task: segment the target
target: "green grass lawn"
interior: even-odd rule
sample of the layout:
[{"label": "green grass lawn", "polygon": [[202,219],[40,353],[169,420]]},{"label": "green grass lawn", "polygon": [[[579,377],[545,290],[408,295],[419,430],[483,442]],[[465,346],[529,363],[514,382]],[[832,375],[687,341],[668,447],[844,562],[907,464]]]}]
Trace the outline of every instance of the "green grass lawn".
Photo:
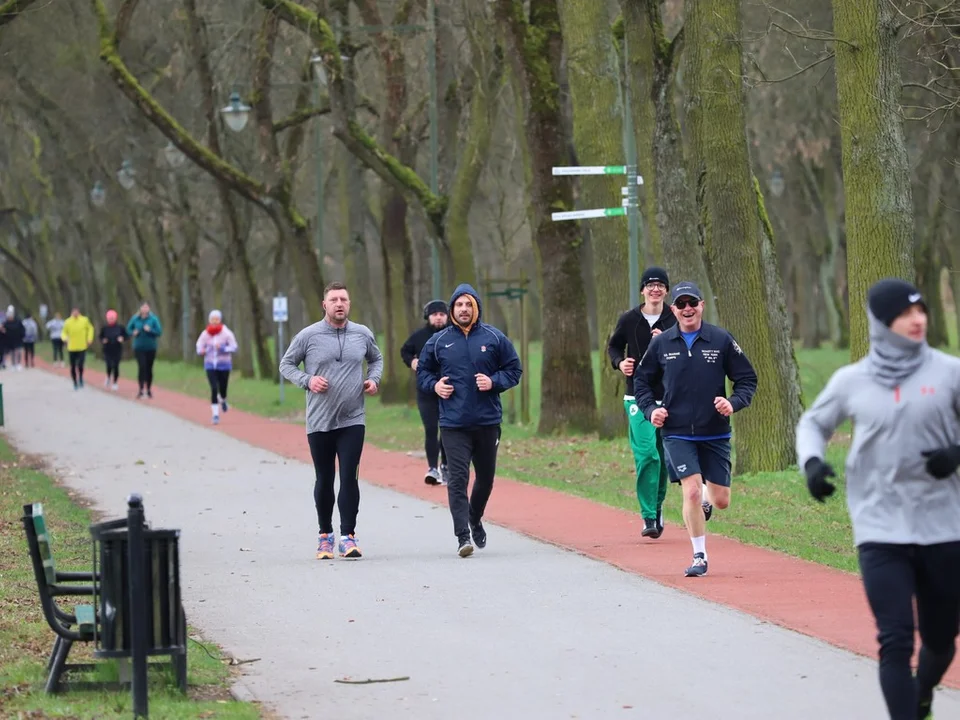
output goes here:
[{"label": "green grass lawn", "polygon": [[[119,692],[74,690],[50,697],[42,692],[46,676],[46,664],[55,637],[43,618],[21,521],[23,504],[42,501],[51,532],[54,558],[61,570],[90,570],[90,513],[40,470],[29,458],[19,458],[0,437],[0,688],[0,718],[69,718],[78,720],[131,717],[132,709],[130,691]],[[231,671],[216,647],[198,639],[191,629],[188,660],[189,697],[183,697],[176,689],[171,671],[150,671],[149,711],[152,719],[212,718],[246,720],[262,717],[259,705],[234,702],[227,691]],[[99,660],[96,674],[74,675],[79,680],[116,680],[116,664]],[[68,662],[93,662],[91,649],[80,642],[72,648]]]}]

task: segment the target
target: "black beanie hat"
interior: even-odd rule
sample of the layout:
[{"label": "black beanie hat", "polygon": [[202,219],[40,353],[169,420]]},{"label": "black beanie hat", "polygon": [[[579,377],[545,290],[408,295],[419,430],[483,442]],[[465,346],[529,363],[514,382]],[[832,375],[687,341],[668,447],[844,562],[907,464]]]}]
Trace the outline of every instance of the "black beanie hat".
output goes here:
[{"label": "black beanie hat", "polygon": [[667,290],[669,290],[670,286],[666,270],[660,267],[653,266],[646,269],[643,273],[641,281],[641,289],[647,284],[651,282],[660,282],[664,284]]},{"label": "black beanie hat", "polygon": [[444,301],[435,299],[426,304],[423,309],[423,319],[427,320],[431,314],[439,312],[449,313],[448,306]]},{"label": "black beanie hat", "polygon": [[885,278],[874,284],[868,291],[868,307],[870,311],[880,322],[889,327],[895,319],[914,304],[920,304],[926,312],[926,304],[919,290],[912,284],[897,278]]}]

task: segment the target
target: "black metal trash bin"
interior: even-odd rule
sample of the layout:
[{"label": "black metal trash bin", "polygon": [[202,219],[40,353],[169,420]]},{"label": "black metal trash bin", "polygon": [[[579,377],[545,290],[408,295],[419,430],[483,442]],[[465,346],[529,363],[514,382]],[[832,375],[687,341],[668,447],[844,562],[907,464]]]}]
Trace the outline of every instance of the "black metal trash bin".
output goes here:
[{"label": "black metal trash bin", "polygon": [[[185,652],[186,640],[185,620],[182,609],[179,564],[179,530],[143,529],[144,546],[143,559],[145,570],[147,609],[147,637],[146,650],[148,655],[173,655]],[[94,553],[95,571],[100,572],[100,581],[95,599],[101,620],[95,642],[95,657],[130,657],[132,648],[131,641],[130,583],[128,561],[128,531],[126,527],[104,529],[99,526],[90,526],[95,546]]]}]

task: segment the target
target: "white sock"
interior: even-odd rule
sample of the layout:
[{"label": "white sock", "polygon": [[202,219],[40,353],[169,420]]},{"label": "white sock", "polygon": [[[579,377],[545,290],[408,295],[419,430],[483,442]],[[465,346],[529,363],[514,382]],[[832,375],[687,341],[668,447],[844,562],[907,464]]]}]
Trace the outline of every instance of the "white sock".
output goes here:
[{"label": "white sock", "polygon": [[704,535],[703,536],[691,538],[694,554],[703,553],[706,559],[705,541],[706,539]]},{"label": "white sock", "polygon": [[213,416],[214,417],[219,417],[219,405],[215,404],[211,405]]}]

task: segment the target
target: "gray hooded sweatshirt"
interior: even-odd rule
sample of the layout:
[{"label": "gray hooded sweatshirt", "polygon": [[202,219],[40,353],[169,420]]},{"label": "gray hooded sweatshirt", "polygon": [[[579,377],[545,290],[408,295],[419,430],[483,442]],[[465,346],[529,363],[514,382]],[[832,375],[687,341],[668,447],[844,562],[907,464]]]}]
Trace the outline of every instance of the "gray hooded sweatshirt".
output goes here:
[{"label": "gray hooded sweatshirt", "polygon": [[[364,380],[363,361],[367,361],[367,378],[380,385],[383,368],[383,359],[372,332],[364,325],[348,321],[344,328],[335,328],[324,319],[307,327],[295,336],[280,363],[279,369],[284,378],[306,391],[306,433],[333,431],[340,428],[365,424],[365,414],[363,384]],[[307,389],[310,378],[319,375],[326,379],[330,387],[324,393],[313,393]],[[302,362],[305,371],[298,369]]]},{"label": "gray hooded sweatshirt", "polygon": [[863,360],[839,369],[800,420],[796,433],[796,448],[801,469],[810,458],[825,458],[826,445],[838,426],[849,417],[853,422],[855,434],[845,464],[848,508],[851,516],[856,546],[866,542],[927,545],[960,540],[960,472],[939,481],[927,473],[922,452],[960,443],[960,359],[896,334],[868,313],[871,351]]}]

